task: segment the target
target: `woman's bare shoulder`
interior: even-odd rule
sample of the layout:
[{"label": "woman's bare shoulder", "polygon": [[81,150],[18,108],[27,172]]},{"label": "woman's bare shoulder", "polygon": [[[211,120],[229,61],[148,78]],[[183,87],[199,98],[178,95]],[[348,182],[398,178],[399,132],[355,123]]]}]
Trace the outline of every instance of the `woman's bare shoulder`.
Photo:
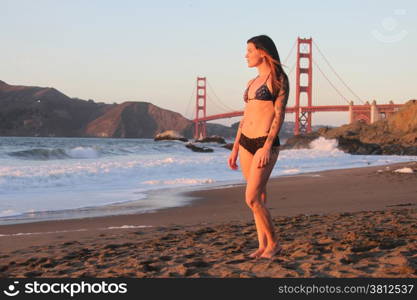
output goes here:
[{"label": "woman's bare shoulder", "polygon": [[256,78],[252,78],[254,79],[250,79],[247,83],[247,87],[246,85],[247,88]]}]

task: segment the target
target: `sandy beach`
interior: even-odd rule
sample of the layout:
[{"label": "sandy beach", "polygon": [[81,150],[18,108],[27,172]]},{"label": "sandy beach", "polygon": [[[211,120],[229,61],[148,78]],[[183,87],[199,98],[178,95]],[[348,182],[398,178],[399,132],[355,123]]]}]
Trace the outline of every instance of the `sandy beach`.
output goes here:
[{"label": "sandy beach", "polygon": [[[257,248],[256,232],[251,212],[244,202],[244,185],[191,192],[186,195],[196,198],[189,206],[166,209],[146,214],[136,214],[6,225],[0,226],[0,277],[7,277],[412,277],[417,278],[417,161],[381,166],[324,171],[276,178],[271,178],[267,187],[268,203],[278,235],[285,252],[270,259],[252,259],[247,256]],[[413,168],[414,173],[398,173],[393,171],[405,167]]]}]

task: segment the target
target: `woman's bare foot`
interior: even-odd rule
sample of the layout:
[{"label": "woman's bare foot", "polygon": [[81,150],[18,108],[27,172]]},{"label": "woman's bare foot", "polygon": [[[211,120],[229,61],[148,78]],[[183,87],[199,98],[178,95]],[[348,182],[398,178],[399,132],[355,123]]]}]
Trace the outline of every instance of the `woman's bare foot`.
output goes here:
[{"label": "woman's bare foot", "polygon": [[259,248],[259,249],[249,255],[250,258],[256,258],[260,257],[265,250],[267,248]]},{"label": "woman's bare foot", "polygon": [[275,255],[283,250],[283,249],[277,242],[271,247],[267,247],[260,257],[265,258],[271,258]]}]

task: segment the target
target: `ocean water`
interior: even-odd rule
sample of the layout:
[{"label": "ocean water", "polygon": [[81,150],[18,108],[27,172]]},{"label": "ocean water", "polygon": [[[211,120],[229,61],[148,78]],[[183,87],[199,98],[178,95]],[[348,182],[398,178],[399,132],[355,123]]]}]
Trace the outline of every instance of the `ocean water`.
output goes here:
[{"label": "ocean water", "polygon": [[[207,143],[203,145],[214,149],[213,153],[196,153],[185,147],[185,143],[178,141],[154,141],[150,139],[65,138],[17,137],[0,137],[0,224],[17,223],[50,219],[59,219],[140,212],[145,213],[164,208],[184,205],[193,200],[182,196],[177,192],[203,188],[211,188],[244,183],[241,171],[235,171],[228,168],[227,161],[230,151],[215,143]],[[313,171],[359,167],[417,160],[416,156],[381,156],[351,155],[338,150],[336,140],[327,140],[320,138],[310,144],[310,149],[280,151],[279,159],[272,173],[271,177],[300,174]]]}]

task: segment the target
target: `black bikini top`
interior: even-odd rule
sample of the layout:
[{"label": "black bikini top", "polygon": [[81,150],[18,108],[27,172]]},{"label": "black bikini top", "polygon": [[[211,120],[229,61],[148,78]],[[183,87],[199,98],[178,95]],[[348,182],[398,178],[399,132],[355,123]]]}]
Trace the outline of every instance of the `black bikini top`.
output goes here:
[{"label": "black bikini top", "polygon": [[270,73],[263,85],[260,86],[257,90],[254,98],[248,99],[248,91],[253,82],[254,82],[259,75],[254,79],[246,89],[244,94],[244,98],[245,102],[255,99],[259,100],[270,101],[275,101],[275,98],[269,90],[266,84],[267,81],[270,75]]}]

